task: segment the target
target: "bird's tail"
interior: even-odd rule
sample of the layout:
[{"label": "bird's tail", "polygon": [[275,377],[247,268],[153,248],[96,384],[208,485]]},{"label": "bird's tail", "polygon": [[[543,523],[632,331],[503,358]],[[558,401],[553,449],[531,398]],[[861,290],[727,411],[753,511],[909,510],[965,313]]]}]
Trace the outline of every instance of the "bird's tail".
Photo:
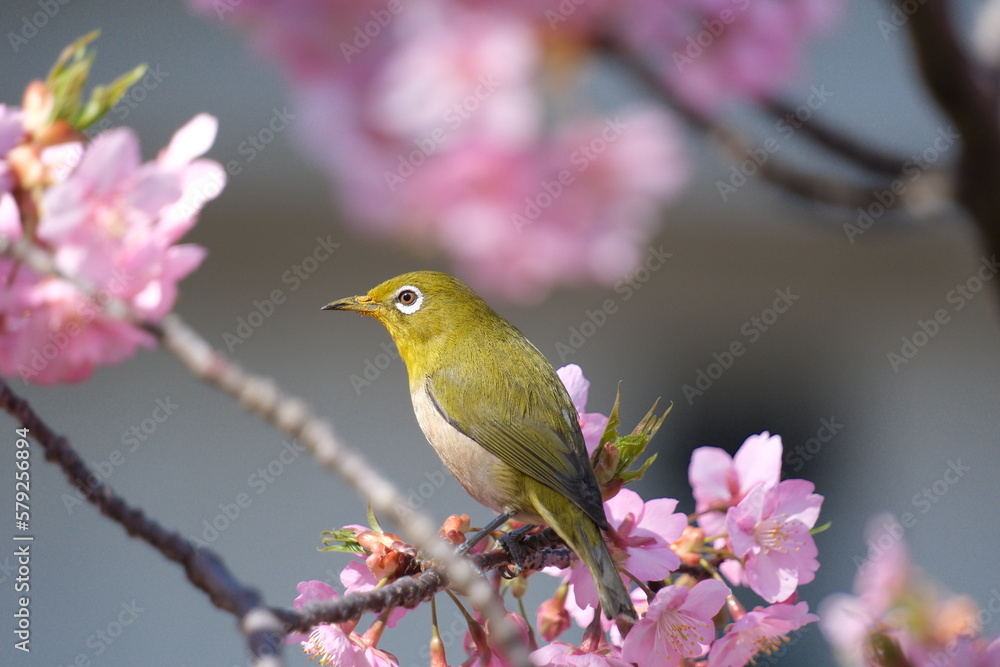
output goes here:
[{"label": "bird's tail", "polygon": [[546,487],[542,492],[546,497],[536,499],[536,511],[586,565],[594,581],[605,617],[616,620],[623,637],[637,620],[637,614],[615,563],[604,541],[599,525],[568,499]]}]

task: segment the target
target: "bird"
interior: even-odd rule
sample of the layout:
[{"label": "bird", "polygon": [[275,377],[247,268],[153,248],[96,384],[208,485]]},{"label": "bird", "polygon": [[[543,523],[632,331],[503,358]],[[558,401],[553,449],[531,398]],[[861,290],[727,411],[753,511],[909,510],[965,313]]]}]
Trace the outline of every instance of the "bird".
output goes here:
[{"label": "bird", "polygon": [[414,271],[391,278],[362,295],[331,301],[321,309],[354,312],[376,319],[386,328],[407,368],[413,410],[421,430],[446,467],[473,499],[499,514],[482,532],[494,529],[511,518],[527,525],[548,525],[583,562],[593,577],[604,616],[615,620],[624,635],[637,620],[636,611],[601,532],[609,529],[600,491],[587,451],[575,406],[552,364],[517,328],[495,312],[478,294],[457,278],[439,271]]}]

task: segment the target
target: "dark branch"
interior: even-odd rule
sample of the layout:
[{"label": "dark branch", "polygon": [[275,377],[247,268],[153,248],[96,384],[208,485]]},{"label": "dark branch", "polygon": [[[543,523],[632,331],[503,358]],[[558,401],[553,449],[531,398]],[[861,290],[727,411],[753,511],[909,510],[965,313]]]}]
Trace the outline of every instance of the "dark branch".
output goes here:
[{"label": "dark branch", "polygon": [[[315,625],[322,623],[339,623],[360,618],[365,613],[370,612],[377,615],[395,607],[413,608],[450,586],[442,569],[431,562],[424,564],[427,569],[419,575],[400,578],[378,589],[344,596],[328,603],[300,611],[272,609],[273,613],[283,621],[287,632],[306,632]],[[525,554],[521,564],[524,571],[536,571],[548,566],[568,567],[574,557],[569,549],[559,546],[559,540],[550,529],[525,539],[522,546]],[[503,551],[499,549],[469,557],[475,566],[483,572],[511,565],[511,558]]]},{"label": "dark branch", "polygon": [[[903,169],[907,158],[878,150],[835,128],[812,115],[807,122],[803,122],[795,126],[817,144],[824,147],[866,170],[895,178],[899,176]],[[782,101],[771,99],[766,99],[761,102],[762,107],[777,118],[787,118],[796,116],[796,110]]]},{"label": "dark branch", "polygon": [[[991,251],[1000,252],[1000,134],[997,115],[1000,101],[996,82],[989,69],[969,57],[958,41],[948,4],[943,0],[926,0],[909,18],[907,25],[912,38],[922,76],[936,103],[955,125],[962,142],[957,179],[958,186],[957,197],[979,227]],[[897,5],[903,4],[902,0],[895,0]]]},{"label": "dark branch", "polygon": [[[610,57],[619,63],[664,104],[672,108],[694,127],[703,131],[726,149],[735,159],[744,160],[749,152],[756,148],[737,131],[719,123],[684,102],[671,91],[654,69],[640,57],[610,35],[596,40],[594,44],[595,50]],[[872,192],[887,188],[888,184],[883,181],[874,182],[867,185],[859,185],[800,170],[771,155],[767,161],[759,165],[758,172],[763,178],[789,192],[805,199],[833,206],[849,208],[864,207],[872,202]]]},{"label": "dark branch", "polygon": [[207,594],[214,605],[240,618],[252,653],[256,658],[271,658],[280,654],[284,633],[263,604],[259,593],[254,589],[242,585],[233,575],[218,555],[210,550],[198,548],[178,533],[166,529],[139,509],[131,507],[94,473],[88,467],[66,438],[55,433],[37,414],[25,400],[15,394],[6,382],[0,379],[0,406],[29,431],[30,436],[43,448],[46,460],[57,464],[70,482],[103,514],[121,525],[129,535],[147,542],[169,560],[181,565],[190,581]]}]

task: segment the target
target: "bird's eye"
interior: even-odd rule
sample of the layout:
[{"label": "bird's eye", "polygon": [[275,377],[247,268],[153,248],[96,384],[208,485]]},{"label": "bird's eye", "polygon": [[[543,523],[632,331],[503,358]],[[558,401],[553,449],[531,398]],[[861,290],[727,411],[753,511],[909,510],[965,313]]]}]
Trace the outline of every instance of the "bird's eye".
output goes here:
[{"label": "bird's eye", "polygon": [[420,309],[424,297],[418,288],[411,286],[404,286],[397,291],[395,299],[397,308],[404,314],[410,315]]}]

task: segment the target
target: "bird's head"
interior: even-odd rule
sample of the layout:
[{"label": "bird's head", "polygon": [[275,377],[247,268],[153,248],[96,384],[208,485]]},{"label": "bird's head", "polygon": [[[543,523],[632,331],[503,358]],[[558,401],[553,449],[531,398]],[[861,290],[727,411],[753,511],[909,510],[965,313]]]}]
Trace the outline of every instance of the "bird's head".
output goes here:
[{"label": "bird's head", "polygon": [[480,297],[461,281],[445,273],[429,271],[417,271],[400,275],[375,286],[367,294],[336,300],[324,306],[322,310],[335,310],[352,311],[375,318],[385,326],[407,365],[420,360],[441,342],[451,335],[474,335],[476,328],[490,326],[501,319]]}]

